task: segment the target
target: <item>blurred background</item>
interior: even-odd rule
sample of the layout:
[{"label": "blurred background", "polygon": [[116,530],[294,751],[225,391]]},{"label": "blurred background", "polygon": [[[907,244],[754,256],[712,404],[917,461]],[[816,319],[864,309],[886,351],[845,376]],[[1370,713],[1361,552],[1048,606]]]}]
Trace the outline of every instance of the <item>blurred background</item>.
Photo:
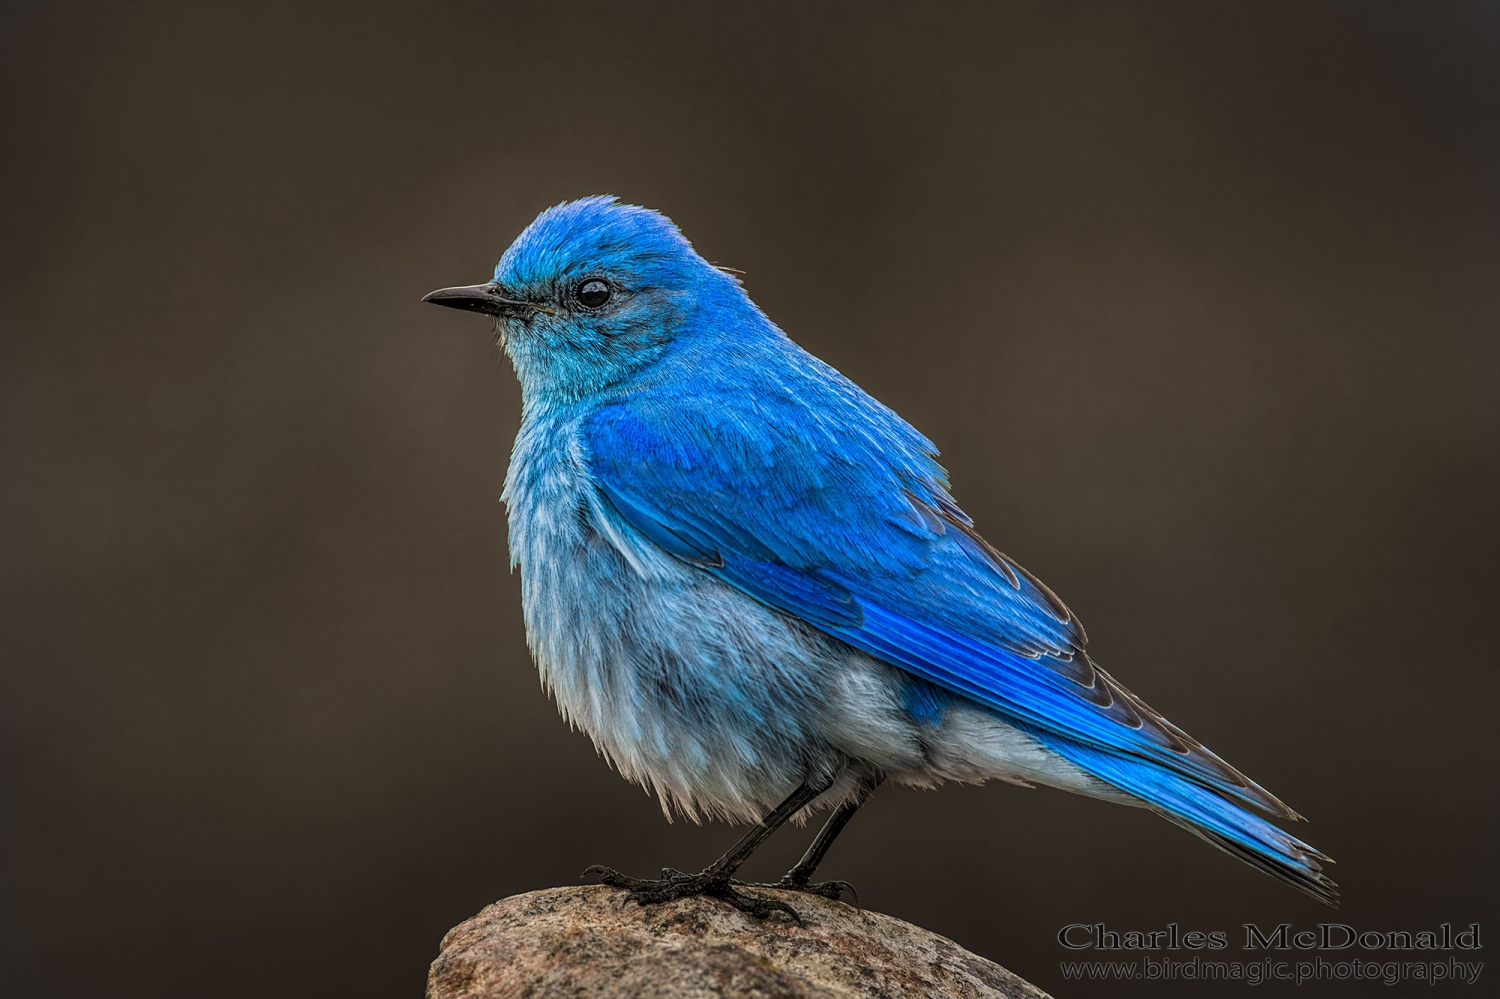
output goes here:
[{"label": "blurred background", "polygon": [[[1370,930],[1496,923],[1497,663],[1490,634],[1500,603],[1500,7],[1485,3],[1285,4],[249,5],[6,4],[0,11],[0,449],[1,992],[13,997],[419,996],[442,933],[499,896],[575,881],[594,862],[641,874],[708,863],[738,831],[665,822],[655,802],[614,775],[541,693],[526,647],[498,498],[518,415],[518,389],[483,320],[418,304],[431,288],[486,279],[502,250],[541,208],[604,191],[669,213],[709,259],[745,270],[748,291],[778,324],[937,440],[961,500],[987,536],[1059,591],[1089,626],[1094,657],[1171,718],[1310,817],[1299,833],[1335,857],[1347,904],[1337,916],[1145,813],[1010,786],[881,792],[838,843],[823,872],[856,883],[865,905],[937,930],[1060,995],[1133,995],[1124,984],[1062,982],[1056,933],[1069,922],[1224,930],[1335,919]],[[773,877],[802,851],[810,830],[777,837],[748,872]],[[1323,982],[1308,993],[1405,995],[1419,987]],[[1149,995],[1213,995],[1201,982],[1153,982]]]}]

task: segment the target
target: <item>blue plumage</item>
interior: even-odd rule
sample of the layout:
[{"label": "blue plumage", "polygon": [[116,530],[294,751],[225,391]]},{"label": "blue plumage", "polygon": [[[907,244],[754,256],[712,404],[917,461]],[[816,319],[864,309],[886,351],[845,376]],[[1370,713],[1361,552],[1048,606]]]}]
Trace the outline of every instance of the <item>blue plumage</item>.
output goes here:
[{"label": "blue plumage", "polygon": [[800,786],[820,804],[854,807],[882,778],[926,787],[945,780],[1037,782],[1153,809],[1218,846],[1327,902],[1334,894],[1314,850],[1253,813],[1292,820],[1296,814],[1154,711],[1088,659],[1083,626],[1047,587],[982,539],[952,498],[931,442],[831,368],[797,347],[756,308],[733,277],[705,263],[662,215],[593,197],[545,211],[506,252],[490,284],[435,293],[436,301],[494,315],[523,387],[523,422],[507,482],[514,562],[521,568],[528,634],[544,679],[563,709],[623,771],[687,812],[755,819]]}]

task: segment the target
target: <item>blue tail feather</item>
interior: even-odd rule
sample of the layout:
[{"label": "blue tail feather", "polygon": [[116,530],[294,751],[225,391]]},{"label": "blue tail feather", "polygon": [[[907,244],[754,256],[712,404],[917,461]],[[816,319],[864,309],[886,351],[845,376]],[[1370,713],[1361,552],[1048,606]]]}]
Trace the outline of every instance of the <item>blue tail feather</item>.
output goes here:
[{"label": "blue tail feather", "polygon": [[1141,799],[1164,817],[1228,853],[1329,905],[1337,905],[1336,884],[1322,872],[1322,862],[1332,862],[1327,856],[1269,822],[1186,777],[1145,760],[1113,754],[1033,728],[1030,733],[1042,743],[1088,773]]}]

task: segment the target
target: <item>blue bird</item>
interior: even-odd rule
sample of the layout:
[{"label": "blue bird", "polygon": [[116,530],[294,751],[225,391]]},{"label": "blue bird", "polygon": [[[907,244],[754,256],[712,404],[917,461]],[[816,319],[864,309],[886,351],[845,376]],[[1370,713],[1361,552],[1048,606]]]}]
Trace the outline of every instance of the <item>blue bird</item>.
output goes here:
[{"label": "blue bird", "polygon": [[641,881],[598,866],[589,870],[644,904],[704,893],[758,916],[795,912],[783,903],[742,892],[734,874],[747,857],[788,819],[817,807],[833,811],[804,857],[775,886],[837,898],[847,884],[812,882],[815,869],[853,814],[882,781],[927,788],[949,781],[1042,784],[1155,812],[1237,858],[1331,905],[1337,896],[1317,850],[1265,820],[1301,817],[1158,713],[1089,658],[1081,622],[1045,584],[983,539],[952,497],[934,445],[891,410],[790,340],[748,297],[737,277],[705,261],[666,216],[607,197],[590,197],[545,210],[506,249],[489,283],[436,290],[423,300],[491,316],[522,388],[522,420],[505,483],[512,565],[520,569],[525,629],[542,681],[568,722],[584,730],[623,776],[657,794],[665,812],[755,823],[743,839],[703,872]]}]

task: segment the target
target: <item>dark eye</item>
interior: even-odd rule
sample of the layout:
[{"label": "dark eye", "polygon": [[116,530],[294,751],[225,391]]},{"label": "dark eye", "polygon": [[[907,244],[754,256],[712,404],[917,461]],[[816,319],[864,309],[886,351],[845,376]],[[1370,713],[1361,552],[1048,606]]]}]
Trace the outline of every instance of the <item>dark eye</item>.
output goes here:
[{"label": "dark eye", "polygon": [[579,303],[589,308],[597,308],[603,305],[609,300],[611,293],[609,286],[603,280],[593,279],[584,282],[578,289],[576,293],[576,298]]}]

